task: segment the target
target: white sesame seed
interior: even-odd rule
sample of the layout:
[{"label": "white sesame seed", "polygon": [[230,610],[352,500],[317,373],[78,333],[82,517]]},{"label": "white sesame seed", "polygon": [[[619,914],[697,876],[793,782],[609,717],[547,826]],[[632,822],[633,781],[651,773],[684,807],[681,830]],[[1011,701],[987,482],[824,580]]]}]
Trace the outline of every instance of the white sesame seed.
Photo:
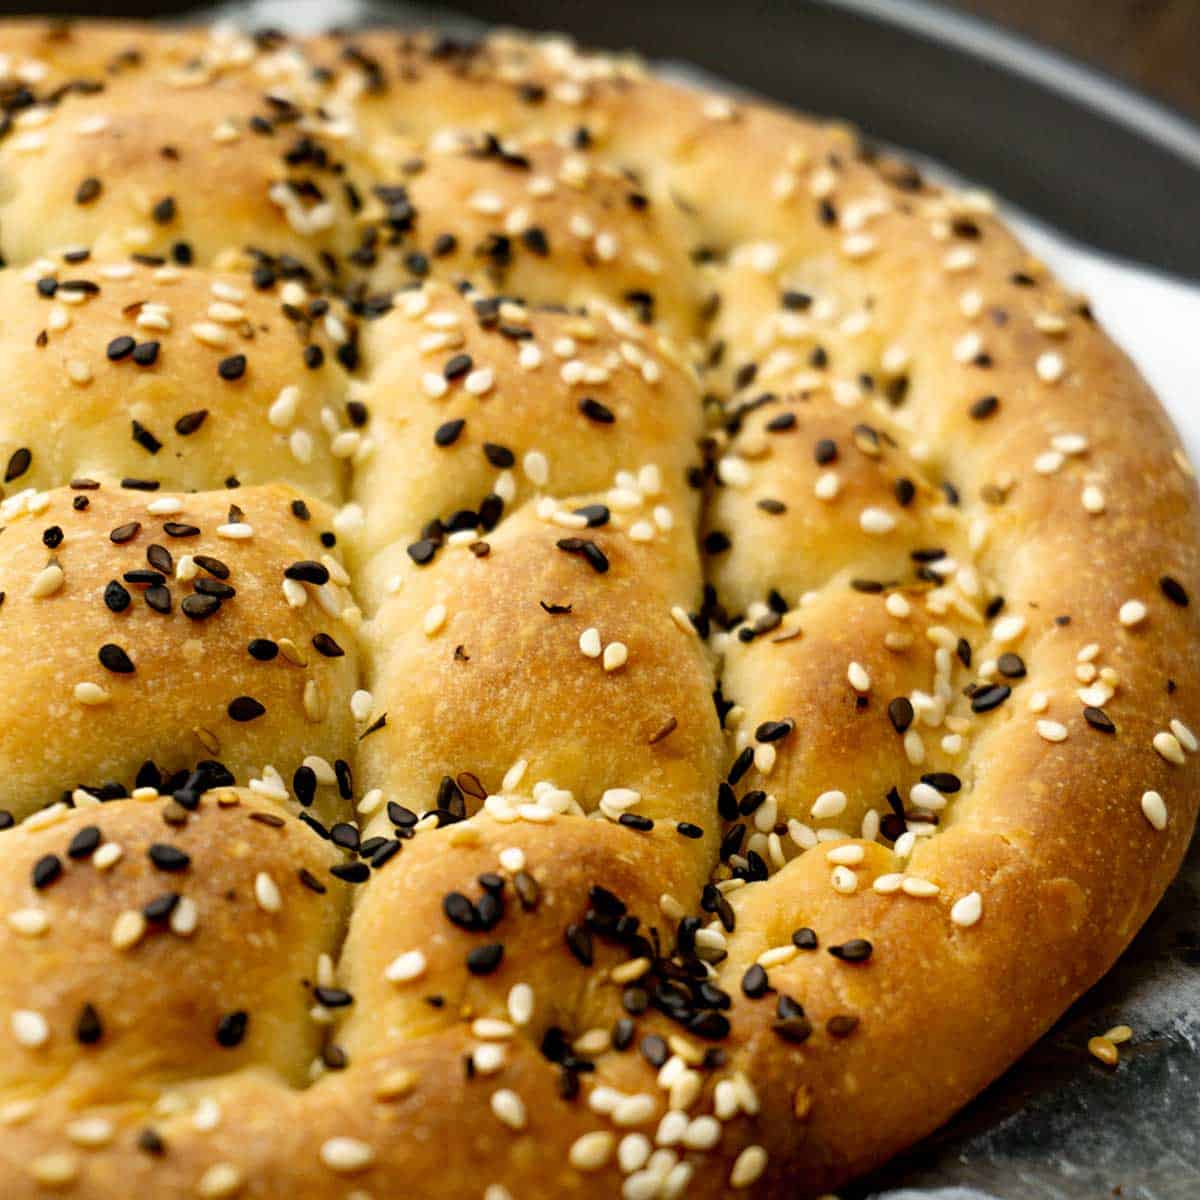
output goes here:
[{"label": "white sesame seed", "polygon": [[978,922],[982,913],[982,899],[979,892],[974,891],[958,899],[952,907],[950,913],[951,920],[954,924],[964,928],[972,926]]},{"label": "white sesame seed", "polygon": [[246,522],[232,522],[217,526],[216,533],[221,537],[231,540],[247,540],[253,537],[253,527]]},{"label": "white sesame seed", "polygon": [[396,983],[404,983],[418,979],[426,972],[427,962],[425,954],[420,949],[414,949],[401,954],[394,959],[385,970],[385,977],[388,981]]},{"label": "white sesame seed", "polygon": [[846,845],[840,845],[826,851],[826,860],[835,864],[850,866],[862,863],[865,856],[865,850],[863,846],[851,843]]},{"label": "white sesame seed", "polygon": [[532,987],[526,983],[517,983],[510,989],[507,999],[507,1007],[510,1019],[515,1026],[522,1027],[527,1025],[532,1018],[534,1009],[534,993]]},{"label": "white sesame seed", "polygon": [[1058,721],[1043,719],[1036,722],[1036,730],[1039,736],[1050,743],[1064,742],[1068,736],[1068,728]]},{"label": "white sesame seed", "polygon": [[65,574],[61,566],[57,563],[50,563],[34,576],[30,590],[31,596],[35,598],[45,598],[56,593],[62,586],[65,580]]},{"label": "white sesame seed", "polygon": [[831,883],[835,891],[844,894],[853,894],[858,888],[858,879],[854,872],[844,866],[836,866],[831,874]]},{"label": "white sesame seed", "polygon": [[1120,624],[1127,627],[1135,626],[1145,619],[1148,611],[1146,605],[1138,600],[1128,600],[1122,604],[1119,610],[1118,617]]},{"label": "white sesame seed", "polygon": [[180,899],[171,913],[169,920],[169,927],[176,936],[186,937],[194,933],[198,923],[198,909],[194,901],[189,897],[184,896]]},{"label": "white sesame seed", "polygon": [[1095,485],[1088,485],[1083,490],[1081,497],[1081,502],[1086,512],[1095,515],[1101,514],[1105,511],[1106,505],[1105,498],[1100,488]]},{"label": "white sesame seed", "polygon": [[836,498],[840,490],[840,479],[837,473],[832,471],[826,471],[819,475],[814,485],[814,493],[817,498],[824,501],[831,501]]},{"label": "white sesame seed", "polygon": [[579,649],[586,656],[590,658],[599,658],[602,652],[602,646],[600,632],[596,627],[589,627],[582,632],[579,638]]},{"label": "white sesame seed", "polygon": [[653,1116],[655,1105],[654,1098],[647,1093],[638,1093],[620,1099],[610,1115],[613,1123],[621,1127],[626,1127],[642,1124]]},{"label": "white sesame seed", "polygon": [[74,1155],[66,1151],[50,1152],[33,1159],[30,1165],[32,1175],[36,1182],[47,1187],[58,1188],[71,1184],[79,1175],[79,1162]]},{"label": "white sesame seed", "polygon": [[367,1169],[374,1161],[375,1155],[373,1149],[363,1141],[350,1137],[340,1136],[327,1139],[320,1148],[320,1160],[330,1169],[339,1173],[352,1173]]},{"label": "white sesame seed", "polygon": [[34,1010],[17,1009],[12,1012],[10,1020],[11,1030],[17,1043],[28,1048],[38,1048],[48,1041],[50,1034],[49,1026],[44,1016]]},{"label": "white sesame seed", "polygon": [[1147,790],[1141,797],[1141,806],[1144,816],[1154,829],[1160,831],[1166,827],[1168,820],[1167,809],[1163,798],[1157,791]]},{"label": "white sesame seed", "polygon": [[618,642],[612,642],[604,648],[603,657],[603,666],[605,671],[611,672],[619,669],[624,666],[628,659],[628,650],[624,643]]},{"label": "white sesame seed", "polygon": [[735,1161],[730,1174],[729,1184],[736,1189],[749,1188],[759,1179],[765,1170],[768,1162],[768,1153],[761,1145],[751,1145],[743,1149]]},{"label": "white sesame seed", "polygon": [[1055,450],[1049,450],[1038,455],[1034,460],[1034,471],[1041,475],[1052,475],[1062,467],[1064,460],[1063,454]]},{"label": "white sesame seed", "polygon": [[112,945],[117,949],[129,949],[138,943],[145,933],[147,926],[145,916],[138,910],[126,910],[119,914],[112,927],[111,936]]},{"label": "white sesame seed", "polygon": [[1183,765],[1185,761],[1184,751],[1179,741],[1174,734],[1166,731],[1158,731],[1152,739],[1152,745],[1163,759],[1176,765]]},{"label": "white sesame seed", "polygon": [[83,681],[76,684],[73,691],[76,701],[85,706],[92,707],[103,705],[111,699],[110,693],[98,684],[90,681]]},{"label": "white sesame seed", "polygon": [[895,528],[896,520],[890,513],[877,507],[868,507],[860,513],[859,521],[860,527],[864,532],[877,535],[883,535],[889,533]]},{"label": "white sesame seed", "polygon": [[642,1168],[650,1157],[652,1146],[646,1135],[639,1132],[632,1132],[622,1137],[617,1149],[618,1164],[622,1172],[628,1175]]},{"label": "white sesame seed", "polygon": [[463,386],[468,393],[478,396],[482,396],[488,393],[494,385],[496,375],[491,367],[481,367],[470,372],[464,379]]},{"label": "white sesame seed", "polygon": [[901,873],[888,873],[879,876],[872,882],[872,889],[879,894],[891,894],[899,891],[904,881],[905,876]]},{"label": "white sesame seed", "polygon": [[26,937],[36,937],[46,932],[50,925],[49,917],[45,910],[33,908],[26,908],[12,911],[7,915],[7,922],[14,932]]},{"label": "white sesame seed", "polygon": [[92,856],[92,863],[95,868],[103,871],[112,867],[123,857],[123,848],[116,842],[106,842],[100,846]]},{"label": "white sesame seed", "polygon": [[918,898],[928,898],[939,894],[940,886],[930,880],[914,876],[907,876],[902,880],[901,889],[906,895]]},{"label": "white sesame seed", "polygon": [[547,483],[549,475],[549,464],[545,455],[539,451],[534,450],[525,454],[522,461],[522,466],[526,475],[535,486],[542,487]]},{"label": "white sesame seed", "polygon": [[1175,718],[1170,721],[1170,729],[1186,752],[1195,753],[1200,747],[1200,743],[1190,729],[1179,719]]},{"label": "white sesame seed", "polygon": [[847,798],[844,792],[837,790],[831,790],[820,794],[814,802],[810,810],[812,818],[821,819],[836,816],[843,812],[847,805]]},{"label": "white sesame seed", "polygon": [[992,629],[992,639],[1001,644],[1007,644],[1016,641],[1026,630],[1026,619],[1018,615],[1009,615],[996,621]]},{"label": "white sesame seed", "polygon": [[422,390],[426,396],[432,399],[438,399],[444,396],[449,388],[448,382],[441,373],[431,371],[423,374],[421,378]]},{"label": "white sesame seed", "polygon": [[211,322],[198,322],[191,325],[191,332],[196,339],[206,345],[216,348],[226,348],[230,343],[230,336],[228,331],[221,326]]},{"label": "white sesame seed", "polygon": [[514,1130],[521,1130],[525,1128],[527,1121],[525,1105],[518,1095],[510,1089],[502,1088],[492,1094],[490,1103],[493,1114],[505,1125]]},{"label": "white sesame seed", "polygon": [[868,692],[871,687],[871,679],[869,674],[863,666],[855,660],[848,665],[847,678],[852,688],[859,692]]},{"label": "white sesame seed", "polygon": [[1061,355],[1056,352],[1048,351],[1041,354],[1036,361],[1036,373],[1043,382],[1052,384],[1058,382],[1063,376],[1065,372],[1065,364]]},{"label": "white sesame seed", "polygon": [[606,1130],[596,1130],[582,1135],[573,1143],[568,1153],[568,1160],[573,1167],[581,1171],[593,1171],[601,1169],[609,1160],[615,1146],[615,1135]]},{"label": "white sesame seed", "polygon": [[439,603],[430,607],[425,614],[423,621],[423,630],[426,635],[431,637],[435,635],[444,627],[447,617],[447,610],[444,604]]},{"label": "white sesame seed", "polygon": [[109,1119],[98,1115],[80,1117],[69,1123],[65,1130],[68,1139],[77,1145],[92,1148],[101,1147],[111,1142],[115,1132],[113,1124]]},{"label": "white sesame seed", "polygon": [[270,875],[265,872],[259,872],[256,876],[254,885],[255,897],[260,908],[264,911],[270,913],[278,913],[282,908],[282,897],[277,885]]}]

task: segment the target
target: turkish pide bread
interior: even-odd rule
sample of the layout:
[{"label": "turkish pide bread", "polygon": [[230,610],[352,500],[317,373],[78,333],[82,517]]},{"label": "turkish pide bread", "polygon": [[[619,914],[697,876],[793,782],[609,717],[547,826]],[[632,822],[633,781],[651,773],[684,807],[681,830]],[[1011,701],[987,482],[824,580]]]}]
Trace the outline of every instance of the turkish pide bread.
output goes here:
[{"label": "turkish pide bread", "polygon": [[984,194],[943,191],[843,127],[655,80],[636,60],[583,55],[561,40],[496,35],[477,44],[391,31],[320,38],[19,21],[0,26],[0,470],[0,1127],[0,1195],[272,1200],[803,1197],[836,1188],[932,1130],[1009,1065],[1119,955],[1179,866],[1196,817],[1198,508],[1192,473],[1162,408],[1080,297],[1068,293],[1005,231]]}]

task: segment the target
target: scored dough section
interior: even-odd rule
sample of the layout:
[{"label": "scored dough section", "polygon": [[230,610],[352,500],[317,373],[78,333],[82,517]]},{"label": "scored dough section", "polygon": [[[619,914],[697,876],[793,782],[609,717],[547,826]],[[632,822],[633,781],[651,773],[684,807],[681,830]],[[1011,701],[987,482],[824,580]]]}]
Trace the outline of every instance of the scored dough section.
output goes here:
[{"label": "scored dough section", "polygon": [[[207,762],[199,787],[259,781],[264,795],[287,800],[295,772],[307,756],[340,759],[354,736],[349,700],[357,680],[356,616],[346,574],[320,542],[331,513],[281,484],[184,495],[123,489],[113,480],[77,480],[74,485],[39,493],[24,492],[5,502],[6,529],[0,543],[0,567],[6,591],[0,663],[13,684],[0,705],[1,808],[22,817],[81,788],[108,798],[126,795],[136,785],[173,791],[199,763]],[[321,789],[321,808],[331,811],[333,789]]]}]

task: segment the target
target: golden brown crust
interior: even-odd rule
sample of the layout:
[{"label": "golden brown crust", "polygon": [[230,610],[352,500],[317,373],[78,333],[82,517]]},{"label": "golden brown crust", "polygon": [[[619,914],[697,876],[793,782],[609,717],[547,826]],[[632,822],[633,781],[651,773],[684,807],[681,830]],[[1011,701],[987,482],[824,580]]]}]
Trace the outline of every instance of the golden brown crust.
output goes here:
[{"label": "golden brown crust", "polygon": [[[904,164],[866,154],[848,130],[662,84],[633,62],[582,56],[563,43],[497,36],[477,46],[387,32],[309,40],[11,22],[0,27],[6,121],[0,147],[0,354],[11,386],[0,435],[8,466],[0,542],[0,654],[12,683],[0,722],[0,810],[24,821],[0,834],[0,1178],[5,1196],[367,1197],[404,1185],[427,1197],[811,1195],[838,1185],[933,1129],[1009,1064],[1122,951],[1176,870],[1194,824],[1200,507],[1174,431],[1129,362],[996,221],[985,198],[933,190]],[[107,581],[170,591],[171,612],[104,601]],[[188,593],[221,601],[198,620],[179,609]],[[162,342],[147,364],[116,338]]]}]

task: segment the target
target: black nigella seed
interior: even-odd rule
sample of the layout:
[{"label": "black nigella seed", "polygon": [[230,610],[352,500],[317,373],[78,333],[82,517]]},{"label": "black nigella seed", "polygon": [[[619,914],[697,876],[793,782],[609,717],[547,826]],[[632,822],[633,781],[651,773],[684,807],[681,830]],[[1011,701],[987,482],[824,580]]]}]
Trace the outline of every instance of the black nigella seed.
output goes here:
[{"label": "black nigella seed", "polygon": [[915,715],[913,707],[908,697],[896,697],[888,703],[887,709],[889,718],[895,730],[899,734],[905,733],[911,725]]},{"label": "black nigella seed", "polygon": [[448,380],[453,380],[465,375],[471,370],[473,363],[471,356],[464,354],[455,354],[445,364],[443,370],[444,377]]},{"label": "black nigella seed", "polygon": [[[221,599],[217,596],[196,592],[185,597],[181,603],[181,609],[185,615],[194,620],[202,620],[216,613],[221,606]],[[253,719],[249,717],[243,718],[235,716],[234,719]],[[234,715],[231,707],[230,716]]]},{"label": "black nigella seed", "polygon": [[855,963],[865,961],[870,958],[873,951],[873,945],[867,939],[855,938],[841,944],[828,946],[828,951],[831,955],[843,961]]},{"label": "black nigella seed", "polygon": [[98,826],[86,826],[76,832],[69,843],[67,853],[69,858],[76,860],[87,858],[97,849],[101,841],[101,832]]},{"label": "black nigella seed", "polygon": [[153,340],[137,344],[132,352],[132,359],[138,366],[153,366],[157,360],[161,343],[157,341]]},{"label": "black nigella seed", "polygon": [[502,943],[491,943],[473,949],[468,953],[466,962],[468,969],[472,975],[483,976],[491,974],[499,967],[504,955],[504,947]]},{"label": "black nigella seed", "polygon": [[286,568],[284,572],[286,578],[321,586],[329,581],[329,570],[321,563],[311,560],[302,560],[293,563]]},{"label": "black nigella seed", "polygon": [[111,361],[118,361],[132,354],[136,344],[135,339],[127,335],[123,335],[112,339],[106,346],[106,356]]},{"label": "black nigella seed", "polygon": [[202,426],[208,415],[208,411],[203,409],[187,413],[178,418],[174,425],[175,432],[181,436],[188,436],[194,433]]},{"label": "black nigella seed", "polygon": [[105,587],[104,596],[104,601],[109,610],[115,613],[123,612],[128,608],[131,602],[131,596],[127,589],[119,582],[112,579]]},{"label": "black nigella seed", "polygon": [[242,354],[235,354],[222,359],[218,366],[218,373],[221,379],[228,381],[235,381],[241,379],[245,373],[247,364],[246,356]]},{"label": "black nigella seed", "polygon": [[407,552],[413,562],[419,565],[427,565],[434,557],[438,547],[437,543],[431,539],[426,538],[411,544],[407,547]]},{"label": "black nigella seed", "polygon": [[95,177],[87,177],[80,182],[76,189],[74,199],[77,205],[84,206],[94,202],[100,195],[103,189],[101,181]]},{"label": "black nigella seed", "polygon": [[976,420],[983,420],[993,415],[999,408],[999,398],[995,395],[985,395],[972,403],[969,409],[970,416]]},{"label": "black nigella seed", "polygon": [[1115,724],[1103,709],[1093,706],[1086,706],[1083,710],[1083,714],[1090,727],[1105,733],[1116,733]]},{"label": "black nigella seed", "polygon": [[176,847],[166,843],[153,843],[148,851],[148,856],[155,867],[160,870],[171,872],[185,870],[190,864],[190,855]]},{"label": "black nigella seed", "polygon": [[228,714],[235,722],[248,722],[262,716],[266,711],[264,706],[258,701],[252,697],[246,696],[239,696],[229,703]]},{"label": "black nigella seed", "polygon": [[515,456],[511,450],[504,446],[495,443],[485,442],[483,446],[483,452],[489,463],[499,469],[511,468],[515,463]]},{"label": "black nigella seed", "polygon": [[799,949],[804,950],[815,950],[818,945],[818,939],[815,931],[808,927],[802,927],[793,932],[791,940],[794,945]]},{"label": "black nigella seed", "polygon": [[805,1016],[792,1016],[776,1021],[772,1026],[773,1031],[784,1040],[794,1044],[800,1044],[808,1040],[814,1030],[810,1021]]},{"label": "black nigella seed", "polygon": [[30,450],[26,448],[18,448],[9,458],[5,473],[5,483],[12,482],[23,475],[28,471],[32,461],[32,455]]},{"label": "black nigella seed", "polygon": [[1004,684],[991,684],[976,691],[971,698],[972,711],[976,713],[986,713],[996,708],[1006,700],[1011,694],[1011,688]]},{"label": "black nigella seed", "polygon": [[769,982],[767,974],[764,968],[756,963],[747,969],[742,978],[741,986],[744,994],[751,999],[758,999],[765,995],[769,988]]},{"label": "black nigella seed", "polygon": [[594,961],[594,954],[591,933],[585,926],[572,923],[566,928],[565,939],[568,947],[575,958],[584,966],[591,966]]},{"label": "black nigella seed", "polygon": [[327,659],[340,659],[346,652],[328,634],[313,634],[312,643],[318,654]]},{"label": "black nigella seed", "polygon": [[119,674],[129,674],[135,672],[135,666],[124,649],[113,643],[105,643],[99,650],[98,657],[101,665],[111,672]]},{"label": "black nigella seed", "polygon": [[317,785],[317,779],[314,769],[305,765],[298,767],[293,776],[292,787],[298,802],[304,807],[309,807],[313,803]]},{"label": "black nigella seed", "polygon": [[141,526],[139,521],[132,521],[114,528],[109,535],[111,541],[115,544],[123,544],[133,539],[140,530]]},{"label": "black nigella seed", "polygon": [[339,864],[330,868],[330,874],[344,882],[356,884],[366,882],[370,876],[370,867],[364,862],[350,862],[352,863]]},{"label": "black nigella seed", "polygon": [[434,441],[437,446],[444,448],[451,446],[458,440],[466,424],[465,419],[459,418],[442,423],[434,433]]},{"label": "black nigella seed", "polygon": [[458,892],[449,892],[443,899],[443,910],[447,918],[455,925],[465,930],[475,930],[479,924],[478,913],[469,898]]},{"label": "black nigella seed", "polygon": [[161,894],[147,903],[142,910],[144,918],[152,922],[162,922],[167,920],[176,909],[181,898],[178,892],[170,891]]},{"label": "black nigella seed", "polygon": [[1026,673],[1026,665],[1020,656],[1012,652],[1005,652],[1000,655],[997,661],[997,668],[1000,674],[1007,678],[1023,678]]},{"label": "black nigella seed", "polygon": [[1160,588],[1166,598],[1177,606],[1186,607],[1189,603],[1189,596],[1183,585],[1172,576],[1165,575],[1160,578]]},{"label": "black nigella seed", "polygon": [[47,854],[37,860],[32,870],[31,877],[32,884],[35,889],[44,889],[56,881],[62,874],[62,862],[56,855]]},{"label": "black nigella seed", "polygon": [[410,809],[393,801],[389,801],[386,810],[389,819],[394,826],[401,829],[411,829],[416,825],[419,819],[417,813]]},{"label": "black nigella seed", "polygon": [[242,1009],[221,1015],[215,1030],[215,1037],[218,1044],[225,1048],[234,1048],[241,1044],[246,1034],[248,1023],[248,1013]]},{"label": "black nigella seed", "polygon": [[76,1022],[75,1033],[76,1040],[82,1045],[93,1045],[100,1041],[103,1036],[103,1027],[101,1019],[97,1010],[91,1003],[85,1003]]},{"label": "black nigella seed", "polygon": [[587,419],[600,424],[611,424],[615,422],[615,415],[611,409],[593,397],[584,397],[578,403],[579,410]]},{"label": "black nigella seed", "polygon": [[756,741],[763,743],[769,743],[781,740],[791,733],[794,728],[794,722],[790,719],[763,722],[757,728],[755,734]]},{"label": "black nigella seed", "polygon": [[248,650],[251,656],[257,660],[265,662],[273,660],[278,655],[278,646],[273,640],[262,638],[251,639],[248,645]]}]

